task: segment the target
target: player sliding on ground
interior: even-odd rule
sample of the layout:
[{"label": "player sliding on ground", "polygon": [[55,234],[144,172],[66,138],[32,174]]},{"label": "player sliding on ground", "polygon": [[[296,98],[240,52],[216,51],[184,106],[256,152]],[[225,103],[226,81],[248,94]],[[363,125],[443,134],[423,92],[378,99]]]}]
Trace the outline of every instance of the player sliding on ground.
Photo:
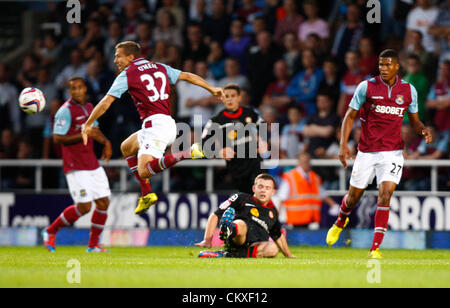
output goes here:
[{"label": "player sliding on ground", "polygon": [[404,113],[408,114],[410,124],[416,133],[425,137],[426,144],[432,142],[432,136],[419,119],[418,114],[417,92],[414,86],[401,79],[397,74],[400,67],[396,51],[388,49],[382,52],[379,57],[379,67],[380,75],[362,82],[358,86],[350,103],[342,125],[339,158],[346,169],[347,165],[346,159],[351,157],[347,144],[355,118],[359,115],[361,122],[361,135],[357,154],[351,175],[349,192],[342,200],[339,217],[335,223],[328,232],[326,239],[328,246],[336,243],[342,230],[349,222],[348,216],[357,205],[365,190],[376,175],[379,192],[377,201],[378,205],[375,216],[375,231],[372,246],[368,255],[372,258],[382,258],[379,249],[387,230],[391,197],[401,178],[404,158],[402,152],[404,145],[401,135],[401,129]]},{"label": "player sliding on ground", "polygon": [[119,97],[127,90],[133,99],[142,121],[142,129],[128,137],[121,145],[121,150],[128,163],[130,169],[140,183],[142,193],[134,213],[138,214],[145,211],[158,200],[156,194],[151,192],[150,184],[148,179],[155,174],[159,173],[184,159],[195,159],[205,157],[199,144],[195,143],[186,151],[163,156],[167,146],[175,141],[176,135],[176,123],[170,115],[170,85],[175,83],[179,80],[183,80],[204,88],[220,99],[223,95],[222,89],[212,86],[202,78],[194,74],[180,71],[164,64],[148,61],[142,57],[139,44],[129,41],[117,44],[114,61],[120,72],[108,92],[95,108],[83,128],[83,137],[86,144],[88,138],[92,133],[92,125],[110,106]]},{"label": "player sliding on ground", "polygon": [[[222,203],[216,211],[209,216],[203,242],[195,244],[196,246],[210,248],[212,245],[213,234],[220,218],[220,239],[225,242],[225,250],[219,251],[204,251],[200,252],[199,257],[205,258],[214,257],[258,258],[265,257],[275,257],[280,249],[285,257],[294,257],[291,253],[284,235],[281,230],[281,225],[278,219],[278,213],[270,198],[275,194],[275,181],[271,175],[264,173],[259,175],[255,179],[253,189],[254,194],[239,193],[232,195],[229,199]],[[269,241],[269,237],[275,241],[273,242]]]}]

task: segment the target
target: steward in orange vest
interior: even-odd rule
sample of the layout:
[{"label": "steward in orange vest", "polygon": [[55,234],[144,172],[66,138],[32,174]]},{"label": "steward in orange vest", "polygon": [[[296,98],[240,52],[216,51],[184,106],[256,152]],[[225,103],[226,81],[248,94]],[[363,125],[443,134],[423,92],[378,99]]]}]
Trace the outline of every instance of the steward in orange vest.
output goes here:
[{"label": "steward in orange vest", "polygon": [[310,159],[310,155],[306,153],[302,153],[299,157],[299,166],[282,175],[283,181],[277,194],[286,210],[287,224],[297,226],[304,225],[308,225],[312,223],[320,223],[321,219],[321,208],[323,199],[333,210],[340,208],[335,201],[326,195],[321,187],[322,183],[321,177],[311,170]]}]

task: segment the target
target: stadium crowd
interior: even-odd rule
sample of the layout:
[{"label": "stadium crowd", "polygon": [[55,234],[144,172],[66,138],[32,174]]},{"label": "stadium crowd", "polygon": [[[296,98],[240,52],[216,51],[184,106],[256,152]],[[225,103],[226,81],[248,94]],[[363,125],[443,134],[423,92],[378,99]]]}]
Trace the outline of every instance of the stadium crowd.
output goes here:
[{"label": "stadium crowd", "polygon": [[[371,8],[366,8],[366,1],[326,0],[125,0],[80,0],[82,6],[81,23],[69,24],[66,20],[67,9],[64,2],[43,4],[24,2],[24,10],[31,10],[42,4],[46,23],[59,25],[52,30],[43,29],[31,48],[16,65],[0,62],[0,158],[60,158],[59,148],[52,142],[52,118],[59,107],[68,97],[66,82],[71,76],[81,76],[87,81],[90,99],[94,105],[105,95],[115,77],[114,46],[124,40],[137,41],[141,46],[145,58],[198,74],[214,85],[221,87],[234,82],[242,87],[242,104],[258,108],[266,123],[280,123],[280,138],[274,142],[279,145],[281,158],[297,158],[300,152],[306,151],[314,158],[336,158],[339,150],[340,124],[357,85],[362,81],[378,74],[378,53],[387,47],[399,51],[403,79],[413,84],[417,88],[420,119],[433,130],[435,141],[427,146],[410,128],[405,117],[403,131],[406,159],[449,159],[450,105],[449,89],[450,71],[450,1],[410,0],[382,1],[382,22],[369,24],[366,17]],[[190,123],[192,128],[202,125],[223,106],[203,90],[179,81],[173,89],[172,114],[178,122]],[[102,130],[114,146],[113,158],[120,158],[119,145],[123,139],[140,128],[140,122],[131,98],[126,93],[99,122]],[[21,89],[30,86],[37,87],[45,93],[47,104],[43,112],[33,115],[20,112],[16,102]],[[2,168],[1,189],[33,187],[33,171],[26,168]],[[404,168],[403,189],[430,189],[428,170]],[[201,170],[192,174],[200,181],[191,181],[187,188],[181,170],[174,170],[172,189],[202,189],[204,174]],[[321,173],[326,189],[337,188],[336,171],[330,169]],[[445,190],[449,188],[448,169],[439,170],[439,188]],[[355,154],[360,131],[356,125],[351,141]],[[110,180],[117,178],[117,170],[109,168]],[[43,187],[55,185],[47,176]],[[202,115],[201,123],[193,122],[194,115]],[[226,180],[215,187],[227,189]],[[285,170],[273,170],[275,176]]]}]

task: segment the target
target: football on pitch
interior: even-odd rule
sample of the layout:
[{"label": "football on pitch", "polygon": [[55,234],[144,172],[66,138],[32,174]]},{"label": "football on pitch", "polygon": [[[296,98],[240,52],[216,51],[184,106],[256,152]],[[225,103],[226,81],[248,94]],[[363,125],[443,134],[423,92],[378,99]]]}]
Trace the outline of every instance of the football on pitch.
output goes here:
[{"label": "football on pitch", "polygon": [[44,109],[46,102],[45,97],[42,91],[36,88],[29,87],[24,89],[23,89],[19,96],[19,105],[21,110],[28,114],[34,114],[40,112]]}]

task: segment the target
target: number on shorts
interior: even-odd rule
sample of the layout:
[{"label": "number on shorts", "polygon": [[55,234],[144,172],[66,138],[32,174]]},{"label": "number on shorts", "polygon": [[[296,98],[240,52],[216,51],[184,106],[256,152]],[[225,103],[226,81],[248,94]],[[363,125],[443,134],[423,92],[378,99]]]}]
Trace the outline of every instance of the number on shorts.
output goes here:
[{"label": "number on shorts", "polygon": [[167,99],[169,95],[165,92],[166,82],[167,84],[166,76],[161,72],[156,72],[153,74],[155,78],[161,79],[162,83],[162,85],[159,91],[156,89],[155,84],[154,78],[150,75],[148,74],[144,74],[140,76],[140,78],[143,83],[147,81],[146,87],[148,91],[150,91],[154,93],[153,95],[148,97],[151,102],[154,102],[160,99],[163,100]]},{"label": "number on shorts", "polygon": [[[398,165],[394,163],[392,163],[393,167],[393,169],[389,172],[392,174],[398,175],[400,171],[402,168],[402,166],[400,165]],[[398,167],[397,173],[395,170],[397,169],[397,168]]]}]

